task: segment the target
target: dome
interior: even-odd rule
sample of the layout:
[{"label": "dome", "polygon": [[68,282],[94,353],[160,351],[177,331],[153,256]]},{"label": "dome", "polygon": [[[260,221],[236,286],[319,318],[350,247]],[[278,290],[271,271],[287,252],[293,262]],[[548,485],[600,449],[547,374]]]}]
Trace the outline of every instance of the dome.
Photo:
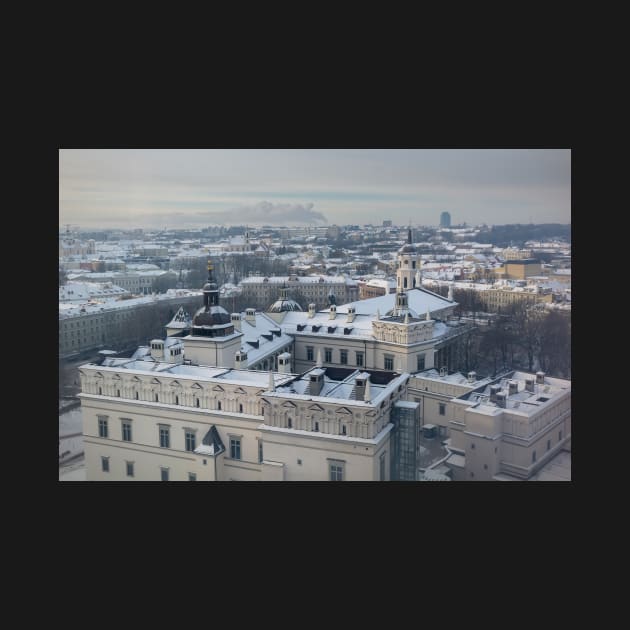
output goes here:
[{"label": "dome", "polygon": [[218,291],[218,287],[216,283],[212,282],[208,282],[203,286],[202,291],[205,292],[209,292]]},{"label": "dome", "polygon": [[417,252],[417,248],[412,244],[405,244],[399,251],[400,254],[416,254]]},{"label": "dome", "polygon": [[289,299],[280,299],[275,302],[269,307],[267,312],[274,313],[286,312],[291,311],[301,311],[303,310],[299,304],[293,300]]},{"label": "dome", "polygon": [[193,319],[193,327],[198,326],[210,326],[230,323],[231,319],[229,314],[223,307],[216,305],[208,307],[201,307],[196,313]]}]

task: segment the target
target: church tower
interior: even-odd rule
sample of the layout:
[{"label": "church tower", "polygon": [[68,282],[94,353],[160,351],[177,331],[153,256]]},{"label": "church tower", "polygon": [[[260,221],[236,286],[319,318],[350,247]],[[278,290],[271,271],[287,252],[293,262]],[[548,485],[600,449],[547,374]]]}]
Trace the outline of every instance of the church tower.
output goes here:
[{"label": "church tower", "polygon": [[420,258],[415,247],[412,243],[412,234],[411,229],[409,227],[407,243],[398,251],[397,270],[396,274],[397,278],[397,294],[411,289],[416,288],[419,276],[420,264]]}]

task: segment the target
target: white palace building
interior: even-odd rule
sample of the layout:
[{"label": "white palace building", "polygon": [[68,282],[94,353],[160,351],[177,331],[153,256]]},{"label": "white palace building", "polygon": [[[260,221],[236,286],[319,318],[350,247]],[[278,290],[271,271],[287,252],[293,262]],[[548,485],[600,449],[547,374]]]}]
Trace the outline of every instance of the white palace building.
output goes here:
[{"label": "white palace building", "polygon": [[[286,287],[265,314],[252,309],[230,314],[219,303],[219,292],[209,263],[209,280],[203,288],[204,304],[191,319],[182,308],[166,327],[167,339],[156,339],[127,358],[112,356],[80,366],[83,424],[87,479],[101,481],[337,481],[415,480],[417,476],[416,450],[419,427],[430,420],[434,409],[444,413],[446,401],[433,374],[444,374],[454,369],[452,346],[467,327],[450,319],[457,303],[421,288],[419,257],[409,235],[408,243],[399,250],[396,293],[316,311],[313,304],[306,313],[288,297]],[[449,404],[441,436],[449,436],[451,429],[464,436],[469,403]],[[465,478],[474,459],[459,437],[453,459],[458,478]],[[489,382],[467,379],[467,386],[453,391],[454,396],[466,395]],[[496,461],[488,475],[507,470]],[[475,463],[473,472],[484,478]]]}]

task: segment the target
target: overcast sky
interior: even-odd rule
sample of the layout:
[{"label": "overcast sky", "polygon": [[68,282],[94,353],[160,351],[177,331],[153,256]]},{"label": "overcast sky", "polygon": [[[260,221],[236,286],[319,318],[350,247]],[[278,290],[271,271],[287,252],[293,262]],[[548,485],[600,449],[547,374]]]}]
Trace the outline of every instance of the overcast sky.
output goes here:
[{"label": "overcast sky", "polygon": [[449,211],[453,223],[570,223],[570,150],[464,149],[348,149],[78,150],[60,149],[59,222],[75,224],[82,228],[159,228],[202,227],[215,224],[230,225],[379,224],[390,218],[395,224],[438,225],[441,211]]}]

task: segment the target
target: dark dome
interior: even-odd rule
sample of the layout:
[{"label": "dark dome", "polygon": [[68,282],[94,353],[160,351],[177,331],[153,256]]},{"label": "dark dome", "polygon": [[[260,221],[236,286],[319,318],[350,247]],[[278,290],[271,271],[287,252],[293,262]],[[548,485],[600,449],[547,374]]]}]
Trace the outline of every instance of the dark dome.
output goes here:
[{"label": "dark dome", "polygon": [[209,307],[207,311],[205,307],[201,307],[196,313],[193,320],[192,326],[212,326],[214,325],[230,323],[231,319],[229,314],[223,307],[216,305]]},{"label": "dark dome", "polygon": [[399,251],[399,253],[404,254],[406,253],[413,254],[417,253],[417,248],[412,244],[405,244]]},{"label": "dark dome", "polygon": [[218,287],[216,283],[212,282],[213,283],[209,282],[203,286],[202,291],[205,292],[209,292],[218,291]]}]

